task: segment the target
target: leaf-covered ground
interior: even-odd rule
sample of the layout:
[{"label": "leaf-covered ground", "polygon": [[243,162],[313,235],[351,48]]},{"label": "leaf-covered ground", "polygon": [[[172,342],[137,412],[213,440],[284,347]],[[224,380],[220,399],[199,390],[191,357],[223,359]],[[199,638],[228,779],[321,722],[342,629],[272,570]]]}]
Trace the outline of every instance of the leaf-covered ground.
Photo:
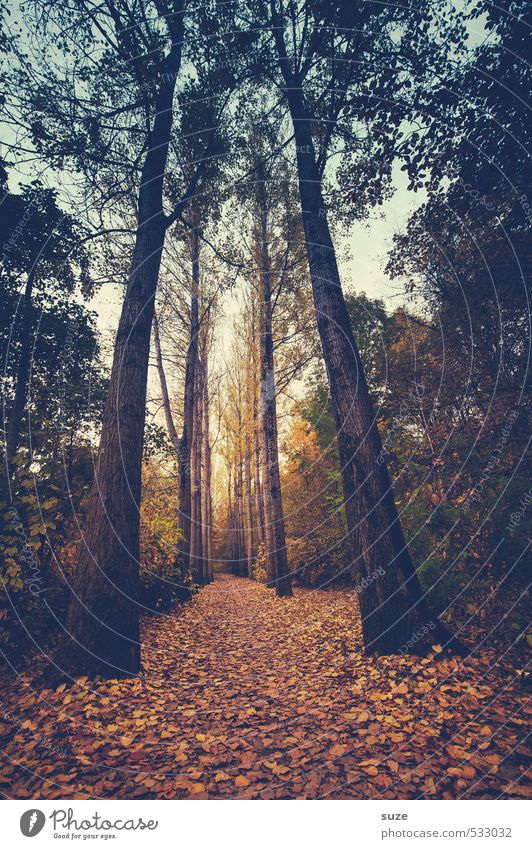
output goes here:
[{"label": "leaf-covered ground", "polygon": [[29,673],[7,682],[2,699],[1,747],[3,751],[0,789],[6,798],[473,798],[523,797],[527,794],[526,741],[530,715],[530,694],[522,689],[510,660],[485,647],[464,661],[435,653],[428,658],[367,658],[361,653],[356,596],[353,592],[297,590],[293,599],[279,600],[260,584],[220,575],[216,581],[173,615],[148,619],[143,629],[144,676],[135,680],[92,683],[80,679],[72,686],[39,692],[33,688]]}]

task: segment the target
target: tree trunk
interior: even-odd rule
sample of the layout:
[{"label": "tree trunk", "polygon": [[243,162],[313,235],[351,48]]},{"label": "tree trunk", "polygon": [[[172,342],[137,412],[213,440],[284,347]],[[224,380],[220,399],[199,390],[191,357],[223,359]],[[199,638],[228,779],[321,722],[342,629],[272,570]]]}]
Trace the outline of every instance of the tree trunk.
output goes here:
[{"label": "tree trunk", "polygon": [[233,472],[233,488],[232,511],[232,570],[235,575],[239,575],[240,569],[240,559],[241,555],[240,534],[239,501],[238,488],[238,463],[235,457]]},{"label": "tree trunk", "polygon": [[175,426],[171,410],[168,389],[164,369],[160,342],[159,327],[156,313],[154,310],[153,321],[153,329],[156,357],[157,368],[160,382],[163,407],[168,434],[177,456],[179,460],[180,450],[180,444],[178,435]]},{"label": "tree trunk", "polygon": [[209,567],[209,582],[214,581],[213,549],[213,519],[212,498],[212,494],[210,482],[211,481],[210,460],[210,446],[209,449],[209,478],[207,509],[207,555]]},{"label": "tree trunk", "polygon": [[204,575],[206,582],[212,581],[212,563],[211,559],[212,553],[211,520],[211,462],[210,451],[209,418],[208,373],[208,353],[205,345],[203,353],[202,364],[203,381],[202,394],[202,402],[204,429],[203,440],[203,469],[202,506],[203,532],[202,545],[204,561]]},{"label": "tree trunk", "polygon": [[252,310],[251,342],[252,348],[252,380],[251,384],[252,398],[253,444],[253,488],[255,515],[256,543],[257,549],[265,544],[264,517],[264,508],[260,472],[261,461],[260,454],[259,390],[256,336],[256,314],[255,299],[253,299]]},{"label": "tree trunk", "polygon": [[254,496],[256,520],[257,540],[257,546],[264,546],[265,542],[265,528],[264,507],[263,490],[261,477],[260,427],[258,417],[258,399],[254,397]]},{"label": "tree trunk", "polygon": [[260,274],[261,300],[259,312],[260,334],[260,389],[263,460],[263,488],[265,511],[265,524],[269,583],[274,585],[279,597],[292,595],[286,552],[284,521],[281,494],[278,452],[277,418],[272,326],[271,286],[270,279],[271,273],[268,240],[267,205],[264,178],[261,167],[258,167],[258,193],[260,217],[260,247],[261,265]]},{"label": "tree trunk", "polygon": [[28,383],[31,365],[31,344],[32,304],[32,293],[35,274],[35,264],[29,272],[25,288],[23,299],[21,329],[21,348],[17,371],[15,393],[6,436],[6,471],[9,476],[16,452],[20,444],[22,423],[26,401]]},{"label": "tree trunk", "polygon": [[187,354],[185,378],[183,428],[180,444],[179,480],[179,526],[181,533],[181,538],[178,545],[178,556],[177,561],[181,579],[185,580],[189,572],[190,563],[191,527],[191,480],[192,442],[194,418],[194,396],[195,378],[198,360],[199,312],[198,300],[199,288],[199,235],[196,228],[191,233],[192,276],[190,338]]},{"label": "tree trunk", "polygon": [[336,424],[346,515],[357,578],[361,587],[360,600],[365,648],[368,653],[393,654],[400,650],[414,635],[422,632],[431,643],[449,639],[449,635],[431,611],[423,595],[401,528],[373,407],[345,303],[321,188],[321,178],[317,167],[309,117],[304,110],[301,90],[294,86],[287,93],[295,135],[300,198],[317,321],[329,382]]},{"label": "tree trunk", "polygon": [[246,428],[245,439],[245,495],[246,517],[246,550],[247,572],[248,577],[252,578],[254,557],[253,508],[251,474],[251,441],[248,427]]},{"label": "tree trunk", "polygon": [[[245,364],[244,419],[241,430],[244,434],[244,504],[246,559],[246,572],[248,577],[252,578],[253,570],[255,533],[253,518],[252,471],[252,450],[250,429],[253,425],[252,417],[253,397],[253,363],[251,357]],[[253,344],[253,338],[249,341]]]},{"label": "tree trunk", "polygon": [[235,548],[234,525],[234,512],[232,496],[232,469],[229,464],[228,471],[228,486],[227,495],[228,499],[227,503],[228,505],[227,524],[228,556],[227,564],[230,571],[236,574],[235,569]]},{"label": "tree trunk", "polygon": [[243,472],[242,432],[242,423],[240,402],[239,398],[239,421],[238,444],[237,483],[238,540],[238,574],[241,576],[247,576],[247,571],[244,507]]},{"label": "tree trunk", "polygon": [[166,67],[171,73],[161,75],[156,114],[143,167],[138,202],[138,223],[130,273],[116,338],[108,398],[106,404],[86,527],[78,565],[74,576],[65,632],[62,637],[55,658],[57,667],[72,676],[101,674],[113,678],[135,674],[140,670],[139,613],[139,546],[141,475],[150,338],[155,296],[166,229],[163,207],[163,183],[173,118],[173,95],[181,58],[180,46],[176,45]]},{"label": "tree trunk", "polygon": [[202,371],[201,362],[199,359],[195,377],[194,413],[191,461],[191,482],[192,486],[191,497],[191,535],[190,566],[191,572],[196,583],[201,586],[204,584],[203,546],[202,499],[202,486],[201,467],[203,434],[202,411]]}]

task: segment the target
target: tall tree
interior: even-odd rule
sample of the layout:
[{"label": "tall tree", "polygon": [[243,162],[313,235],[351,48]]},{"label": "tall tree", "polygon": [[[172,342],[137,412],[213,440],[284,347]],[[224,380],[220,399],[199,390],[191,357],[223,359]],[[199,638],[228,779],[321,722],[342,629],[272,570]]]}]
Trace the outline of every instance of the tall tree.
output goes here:
[{"label": "tall tree", "polygon": [[203,508],[202,489],[203,421],[203,368],[200,354],[196,365],[194,383],[193,424],[193,429],[190,458],[191,501],[190,512],[190,563],[189,568],[195,582],[201,586],[205,583],[203,543],[203,521],[202,512]]},{"label": "tall tree", "polygon": [[210,400],[209,377],[209,328],[205,335],[202,350],[202,395],[201,399],[203,426],[203,459],[202,516],[203,521],[202,530],[202,546],[204,565],[204,577],[207,582],[213,581],[213,565],[212,524],[213,520],[212,511],[211,441],[210,434]]},{"label": "tall tree", "polygon": [[[360,211],[384,196],[405,111],[393,105],[424,69],[424,63],[430,58],[433,73],[437,72],[434,48],[426,36],[426,24],[432,20],[430,4],[402,8],[360,3],[318,3],[307,0],[260,0],[256,6],[258,17],[268,24],[261,72],[282,91],[290,116],[295,144],[298,184],[315,308],[335,416],[346,514],[355,565],[364,589],[360,596],[364,638],[367,651],[384,654],[397,652],[414,632],[434,617],[421,590],[401,527],[362,362],[346,309],[322,184],[330,154],[340,152],[339,139],[346,141],[347,176],[354,184],[352,199]],[[376,145],[356,134],[358,126],[378,132]],[[377,562],[384,571],[375,581],[367,581]],[[448,642],[451,638],[438,622],[438,639]],[[351,167],[349,153],[362,150]],[[407,85],[401,70],[407,67],[411,73]]]},{"label": "tall tree", "polygon": [[276,399],[272,317],[271,264],[269,245],[269,209],[263,163],[259,161],[256,168],[257,178],[257,211],[258,215],[256,241],[258,249],[260,288],[259,314],[260,356],[260,412],[263,465],[263,491],[269,578],[279,596],[291,596],[291,587],[287,557],[279,465]]},{"label": "tall tree", "polygon": [[197,379],[200,322],[199,317],[200,255],[200,237],[197,227],[189,231],[188,238],[190,250],[191,272],[190,299],[190,325],[185,374],[183,409],[183,426],[179,448],[179,526],[182,531],[182,537],[179,544],[178,561],[180,572],[184,580],[188,572],[192,531],[191,519],[192,507],[192,484],[193,442],[195,411],[195,391]]},{"label": "tall tree", "polygon": [[[135,233],[130,270],[115,345],[108,401],[104,415],[93,489],[83,545],[73,583],[65,630],[54,663],[68,674],[130,675],[140,669],[138,585],[140,487],[149,346],[155,293],[166,231],[180,217],[206,170],[224,103],[214,98],[201,117],[210,121],[211,132],[204,137],[202,159],[178,186],[179,194],[170,212],[164,212],[165,179],[172,136],[176,86],[181,66],[184,38],[200,45],[202,24],[209,18],[209,10],[185,24],[186,0],[163,0],[147,6],[111,0],[97,7],[87,0],[76,0],[74,7],[59,1],[48,4],[38,3],[37,34],[45,46],[55,41],[69,51],[75,72],[67,77],[46,55],[36,74],[21,50],[10,97],[15,100],[17,83],[24,96],[15,104],[19,112],[30,111],[33,142],[40,154],[56,164],[71,160],[106,206],[115,197],[134,199]],[[226,95],[230,72],[217,74],[218,93]]]},{"label": "tall tree", "polygon": [[251,438],[253,455],[253,487],[257,552],[265,543],[265,529],[264,504],[261,475],[261,456],[259,410],[259,389],[260,383],[259,360],[259,354],[257,342],[257,298],[253,295],[250,328],[251,366],[252,388],[252,421],[253,425]]}]

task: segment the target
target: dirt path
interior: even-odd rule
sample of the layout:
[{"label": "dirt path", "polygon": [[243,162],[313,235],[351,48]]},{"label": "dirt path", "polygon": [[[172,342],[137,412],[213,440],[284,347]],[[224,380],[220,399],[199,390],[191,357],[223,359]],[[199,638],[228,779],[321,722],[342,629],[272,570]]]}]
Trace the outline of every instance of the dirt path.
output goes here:
[{"label": "dirt path", "polygon": [[356,597],[353,592],[297,590],[293,599],[277,600],[269,590],[246,580],[220,576],[175,615],[148,619],[144,629],[144,673],[142,679],[89,684],[81,678],[73,687],[35,693],[28,675],[10,683],[11,697],[2,699],[2,748],[4,752],[0,789],[6,798],[401,798],[524,796],[528,694],[519,688],[511,665],[484,651],[465,661],[442,657],[369,659],[361,655]]}]

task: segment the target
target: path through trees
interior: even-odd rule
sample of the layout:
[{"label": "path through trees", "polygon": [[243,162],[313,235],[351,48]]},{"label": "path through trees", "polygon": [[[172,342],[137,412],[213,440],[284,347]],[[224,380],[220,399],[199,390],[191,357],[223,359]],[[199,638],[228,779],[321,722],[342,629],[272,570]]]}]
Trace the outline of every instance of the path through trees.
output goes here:
[{"label": "path through trees", "polygon": [[463,662],[435,652],[427,658],[402,657],[369,659],[363,655],[356,592],[296,590],[293,597],[280,601],[270,589],[246,579],[221,574],[189,603],[168,616],[148,619],[143,628],[144,672],[139,679],[90,683],[80,678],[73,687],[34,692],[31,675],[21,675],[15,683],[3,727],[2,791],[14,798],[449,798],[476,798],[520,795],[524,755],[523,734],[527,694],[515,685],[514,670],[495,650],[483,649]]}]

